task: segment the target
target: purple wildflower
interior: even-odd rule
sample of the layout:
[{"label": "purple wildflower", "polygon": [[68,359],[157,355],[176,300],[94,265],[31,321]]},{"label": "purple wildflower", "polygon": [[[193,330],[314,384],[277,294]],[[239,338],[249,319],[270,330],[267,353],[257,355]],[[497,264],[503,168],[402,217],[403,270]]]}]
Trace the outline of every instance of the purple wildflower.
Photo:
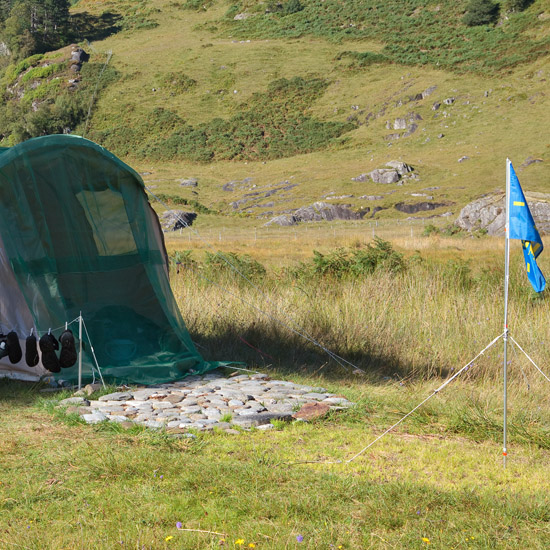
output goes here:
[{"label": "purple wildflower", "polygon": [[296,538],[297,542],[299,543],[303,542],[303,536],[301,535],[297,535]]}]

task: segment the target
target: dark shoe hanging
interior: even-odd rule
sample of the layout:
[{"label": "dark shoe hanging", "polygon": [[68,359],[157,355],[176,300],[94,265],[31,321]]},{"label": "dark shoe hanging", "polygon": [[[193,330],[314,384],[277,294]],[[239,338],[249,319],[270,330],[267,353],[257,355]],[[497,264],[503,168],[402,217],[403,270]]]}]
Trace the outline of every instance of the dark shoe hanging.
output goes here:
[{"label": "dark shoe hanging", "polygon": [[19,342],[19,338],[16,332],[12,330],[8,333],[6,337],[7,341],[8,353],[10,362],[13,364],[19,363],[22,358],[22,352],[21,347]]},{"label": "dark shoe hanging", "polygon": [[26,338],[25,355],[25,359],[28,366],[33,367],[37,365],[39,361],[39,355],[37,349],[37,338],[32,334]]},{"label": "dark shoe hanging", "polygon": [[77,359],[77,355],[74,335],[70,329],[66,329],[59,338],[59,342],[61,343],[61,350],[59,359],[59,363],[62,368],[67,368],[71,367],[76,363]]},{"label": "dark shoe hanging", "polygon": [[57,339],[49,329],[47,336],[51,339],[53,347],[53,348],[55,351],[59,350],[59,344]]},{"label": "dark shoe hanging", "polygon": [[[47,333],[40,338],[39,342],[39,346],[42,353],[42,364],[49,372],[57,373],[61,370],[58,358],[55,352],[55,347],[52,338],[54,338],[51,333]],[[58,349],[59,344],[56,341],[55,343]]]}]

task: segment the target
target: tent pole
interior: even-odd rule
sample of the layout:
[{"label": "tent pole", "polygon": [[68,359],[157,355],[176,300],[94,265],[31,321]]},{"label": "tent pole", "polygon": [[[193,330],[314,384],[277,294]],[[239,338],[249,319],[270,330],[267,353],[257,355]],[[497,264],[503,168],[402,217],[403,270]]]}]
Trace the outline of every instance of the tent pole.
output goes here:
[{"label": "tent pole", "polygon": [[510,210],[509,206],[510,194],[510,159],[506,160],[506,187],[505,208],[506,214],[505,237],[505,270],[504,293],[504,334],[503,339],[504,345],[503,358],[503,467],[506,468],[507,454],[507,352],[508,330],[508,297],[509,275],[509,248]]},{"label": "tent pole", "polygon": [[79,352],[78,375],[78,390],[80,390],[82,385],[82,347],[83,349],[82,342],[82,314],[80,310],[79,317]]}]

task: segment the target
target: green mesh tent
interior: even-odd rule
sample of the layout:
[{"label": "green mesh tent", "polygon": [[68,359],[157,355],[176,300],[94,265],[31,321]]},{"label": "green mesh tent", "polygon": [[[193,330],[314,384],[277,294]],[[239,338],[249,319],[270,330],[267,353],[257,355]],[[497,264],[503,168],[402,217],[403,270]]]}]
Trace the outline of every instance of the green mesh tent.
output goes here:
[{"label": "green mesh tent", "polygon": [[[157,216],[149,204],[141,177],[132,169],[102,147],[81,137],[69,135],[53,135],[32,139],[10,148],[0,149],[0,279],[2,284],[0,306],[0,326],[3,332],[16,330],[25,352],[24,341],[32,329],[40,336],[51,329],[57,337],[64,326],[82,314],[90,338],[83,353],[84,379],[90,379],[93,364],[92,346],[104,377],[122,381],[152,384],[181,378],[190,373],[202,373],[215,365],[204,361],[196,350],[184,325],[169,284],[168,261],[161,228]],[[12,365],[7,357],[0,360],[0,375],[34,380],[47,372],[42,366],[28,367],[24,359]],[[79,368],[75,365],[54,376],[75,382]],[[78,325],[69,326],[77,337]]]}]

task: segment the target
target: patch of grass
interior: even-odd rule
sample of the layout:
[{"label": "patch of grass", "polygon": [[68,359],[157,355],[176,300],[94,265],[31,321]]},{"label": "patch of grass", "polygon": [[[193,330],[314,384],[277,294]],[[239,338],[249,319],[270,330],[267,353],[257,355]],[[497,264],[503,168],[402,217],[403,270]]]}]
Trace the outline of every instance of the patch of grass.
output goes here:
[{"label": "patch of grass", "polygon": [[[323,93],[329,83],[319,79],[308,80],[297,77],[291,80],[283,79],[271,83],[266,93],[255,93],[247,103],[241,105],[239,113],[228,120],[217,119],[194,127],[181,120],[176,114],[161,108],[155,109],[140,126],[129,129],[126,125],[106,131],[92,133],[93,138],[119,154],[126,154],[133,149],[140,156],[158,160],[186,159],[198,162],[209,162],[222,160],[256,160],[286,157],[326,148],[339,136],[353,129],[354,125],[350,123],[324,122],[316,120],[307,115],[308,106]],[[226,93],[225,88],[218,93]]]},{"label": "patch of grass", "polygon": [[[465,543],[478,548],[544,548],[550,540],[546,527],[550,514],[546,496],[549,489],[546,473],[549,462],[548,451],[517,440],[509,446],[508,469],[502,469],[497,443],[486,432],[487,397],[497,400],[498,391],[490,386],[473,389],[460,384],[457,392],[441,395],[425,416],[428,422],[409,421],[350,464],[293,464],[302,460],[325,461],[346,460],[372,440],[400,408],[407,408],[430,388],[421,385],[409,388],[392,383],[385,386],[354,381],[355,389],[371,397],[361,423],[350,424],[336,416],[324,422],[287,424],[284,430],[250,431],[238,437],[221,434],[202,434],[195,440],[178,440],[161,431],[108,429],[108,425],[87,426],[63,424],[33,404],[34,393],[21,384],[9,384],[10,401],[1,400],[0,455],[3,465],[0,513],[3,545],[19,544],[49,550],[78,545],[105,550],[120,544],[161,548],[177,545],[191,549],[217,548],[240,541],[270,550],[287,546],[314,549],[331,545],[347,548],[384,547],[422,548],[429,544],[449,548]],[[450,421],[469,408],[465,395],[476,394],[478,411],[466,428]],[[496,425],[487,425],[498,436],[498,411],[488,410]],[[513,394],[530,411],[534,406],[522,393]],[[342,378],[336,383],[343,391],[351,380]],[[468,435],[471,426],[478,424],[482,429]],[[446,425],[457,432],[441,435]],[[46,530],[44,514],[57,509],[58,514],[49,513]],[[318,377],[312,384],[327,382]]]},{"label": "patch of grass", "polygon": [[226,413],[222,415],[220,419],[220,422],[229,423],[232,421],[233,415],[230,413]]},{"label": "patch of grass", "polygon": [[[520,37],[525,28],[525,19],[522,23],[513,13],[505,24],[497,28],[467,26],[461,23],[462,6],[447,0],[439,4],[436,9],[421,2],[411,2],[405,7],[397,0],[388,1],[383,4],[367,0],[352,0],[343,4],[334,0],[310,0],[290,16],[282,11],[265,11],[262,2],[242,2],[238,11],[248,11],[254,16],[238,21],[230,21],[230,32],[239,36],[279,38],[298,38],[309,35],[326,38],[334,41],[374,39],[386,44],[380,57],[367,52],[354,55],[359,63],[362,56],[365,64],[386,60],[407,65],[432,65],[458,71],[496,71],[533,60],[548,47],[548,37],[541,40],[531,40]],[[533,12],[529,20],[529,27],[541,26]],[[474,24],[478,25],[493,21],[494,17],[484,20],[477,15]]]}]

